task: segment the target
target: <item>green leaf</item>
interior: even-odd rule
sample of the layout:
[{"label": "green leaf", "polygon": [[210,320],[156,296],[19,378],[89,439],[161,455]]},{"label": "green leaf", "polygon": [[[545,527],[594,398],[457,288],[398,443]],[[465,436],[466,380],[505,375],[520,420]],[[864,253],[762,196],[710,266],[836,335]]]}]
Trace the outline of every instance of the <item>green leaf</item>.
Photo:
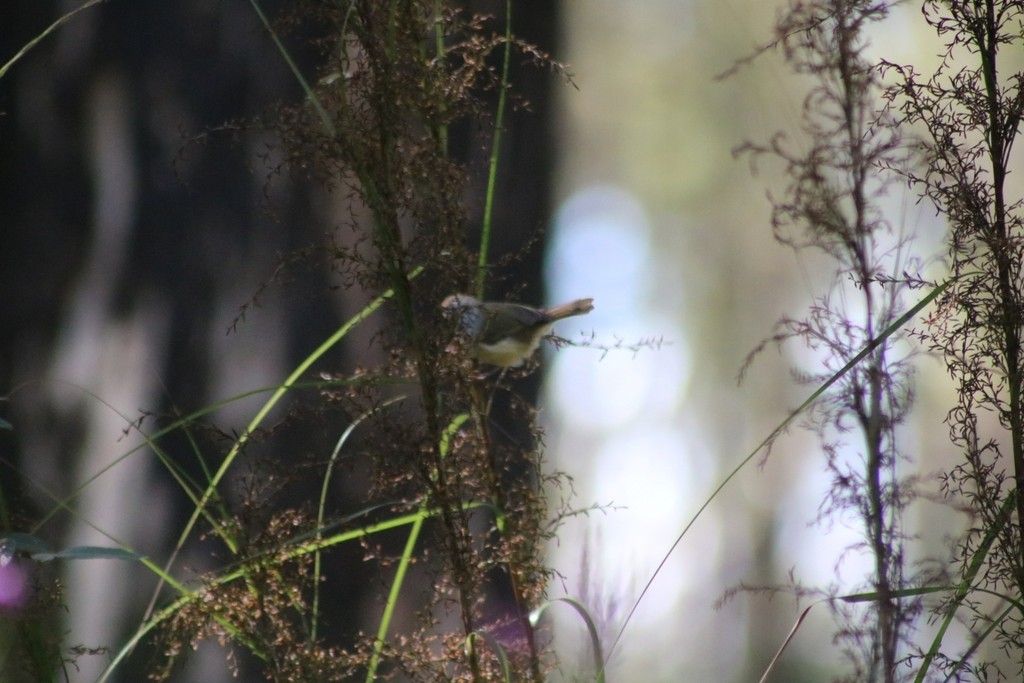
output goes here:
[{"label": "green leaf", "polygon": [[30,534],[21,532],[9,532],[0,538],[0,547],[6,548],[13,545],[13,551],[26,553],[31,556],[40,553],[47,553],[51,551],[50,546],[44,541]]},{"label": "green leaf", "polygon": [[40,562],[45,562],[57,559],[108,559],[129,560],[133,561],[142,559],[142,555],[123,548],[113,547],[85,546],[77,546],[55,551],[43,540],[30,534],[21,532],[10,532],[0,538],[0,548],[26,554],[33,559]]},{"label": "green leaf", "polygon": [[111,559],[135,561],[142,559],[142,555],[122,548],[91,546],[76,546],[52,553],[46,552],[33,554],[33,559],[40,561],[47,561],[55,559],[83,560],[88,559]]}]

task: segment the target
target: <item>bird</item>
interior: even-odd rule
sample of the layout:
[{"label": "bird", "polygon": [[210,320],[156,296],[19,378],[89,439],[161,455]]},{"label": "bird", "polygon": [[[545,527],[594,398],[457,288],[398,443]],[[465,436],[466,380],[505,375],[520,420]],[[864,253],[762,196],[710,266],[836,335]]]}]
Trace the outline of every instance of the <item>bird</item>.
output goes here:
[{"label": "bird", "polygon": [[472,355],[480,362],[504,368],[519,366],[529,358],[537,348],[542,338],[550,332],[555,322],[565,318],[586,314],[593,310],[593,298],[579,299],[559,305],[545,308],[535,308],[524,304],[501,302],[483,302],[467,294],[453,294],[444,299],[441,307],[457,318],[462,333],[468,338]]}]

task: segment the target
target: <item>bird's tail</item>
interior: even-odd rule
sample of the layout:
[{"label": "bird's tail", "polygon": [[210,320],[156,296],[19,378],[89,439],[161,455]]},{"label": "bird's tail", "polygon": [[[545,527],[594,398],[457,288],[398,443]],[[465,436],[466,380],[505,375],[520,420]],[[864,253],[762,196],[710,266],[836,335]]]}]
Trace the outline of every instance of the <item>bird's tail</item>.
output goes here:
[{"label": "bird's tail", "polygon": [[543,309],[546,314],[550,316],[553,320],[557,320],[573,316],[586,314],[593,310],[593,299],[589,298],[585,299],[580,299],[556,306]]}]

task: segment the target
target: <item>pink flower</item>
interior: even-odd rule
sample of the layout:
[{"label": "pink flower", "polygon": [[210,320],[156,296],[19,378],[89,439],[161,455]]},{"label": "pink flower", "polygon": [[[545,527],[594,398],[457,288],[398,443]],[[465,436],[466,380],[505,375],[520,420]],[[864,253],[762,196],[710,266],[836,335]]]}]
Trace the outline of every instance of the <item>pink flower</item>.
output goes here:
[{"label": "pink flower", "polygon": [[29,592],[29,573],[23,563],[17,559],[4,556],[0,556],[0,613],[15,612],[24,607],[28,600]]}]

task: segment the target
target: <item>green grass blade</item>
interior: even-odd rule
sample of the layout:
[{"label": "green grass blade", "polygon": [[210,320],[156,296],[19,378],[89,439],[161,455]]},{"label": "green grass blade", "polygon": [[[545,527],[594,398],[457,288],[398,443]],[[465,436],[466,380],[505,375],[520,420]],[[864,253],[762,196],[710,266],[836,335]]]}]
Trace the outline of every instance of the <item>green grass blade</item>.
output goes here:
[{"label": "green grass blade", "polygon": [[658,565],[628,613],[608,653],[610,658],[637,609],[665,565],[688,531],[716,497],[737,474],[759,453],[787,429],[794,419],[814,403],[833,385],[861,361],[882,344],[893,334],[950,287],[956,278],[950,278],[930,291],[928,295],[887,327],[878,337],[868,344],[840,369],[821,385],[797,408],[793,411],[755,448],[735,466],[698,509],[674,541]]},{"label": "green grass blade", "polygon": [[10,68],[26,54],[54,31],[69,20],[78,13],[86,9],[106,1],[107,0],[89,0],[77,8],[68,12],[60,17],[50,25],[41,33],[27,43],[9,60],[0,68],[0,78],[3,78]]},{"label": "green grass blade", "polygon": [[932,662],[939,651],[946,632],[951,624],[960,606],[970,593],[975,579],[980,571],[991,548],[1009,520],[1016,505],[1017,489],[1011,489],[1000,511],[1000,515],[992,527],[987,530],[972,559],[967,571],[956,590],[940,626],[923,660],[914,683],[922,683],[925,679]]},{"label": "green grass blade", "polygon": [[490,235],[491,231],[498,164],[500,157],[506,106],[506,95],[509,83],[508,76],[512,45],[511,0],[505,0],[505,25],[504,48],[501,77],[498,87],[498,99],[489,165],[481,232],[481,242],[479,250],[476,283],[476,296],[481,299],[485,298],[485,283],[489,268],[488,264]]},{"label": "green grass blade", "polygon": [[284,60],[300,85],[320,118],[325,129],[331,134],[335,134],[335,129],[332,121],[313,90],[301,72],[277,34],[256,0],[250,0],[251,4]]},{"label": "green grass blade", "polygon": [[[178,546],[183,545],[209,501],[213,498],[217,487],[232,465],[251,436],[273,408],[310,368],[317,361],[331,348],[347,335],[350,330],[374,313],[378,309],[393,295],[393,290],[388,290],[371,302],[342,326],[299,364],[257,413],[236,441],[214,475],[179,538]],[[224,538],[232,552],[237,552],[237,545],[230,539]],[[413,278],[419,275],[423,270],[422,266],[413,270],[408,277]]]},{"label": "green grass blade", "polygon": [[768,677],[788,646],[795,636],[801,625],[812,608],[818,603],[814,603],[803,610],[799,616],[785,639],[760,677],[759,683],[766,683]]},{"label": "green grass blade", "polygon": [[[356,428],[371,415],[378,410],[405,399],[405,396],[398,396],[390,399],[375,408],[360,415],[348,426],[340,437],[333,450],[324,474],[318,506],[316,527],[318,531],[316,540],[319,540],[319,532],[323,527],[326,508],[326,504],[332,472],[342,448]],[[314,582],[311,617],[312,621],[310,640],[315,642],[317,638],[319,615],[320,591],[320,582],[322,559],[320,548],[315,552],[313,576],[317,578]]]},{"label": "green grass blade", "polygon": [[[374,643],[374,647],[366,678],[367,683],[371,683],[375,680],[380,658],[404,581],[412,561],[412,556],[424,522],[429,516],[429,500],[424,496],[411,528],[391,586]],[[443,459],[450,451],[451,440],[468,418],[468,414],[460,414],[450,423],[441,438],[440,453]]]},{"label": "green grass blade", "polygon": [[493,651],[498,659],[500,668],[502,673],[502,679],[503,683],[512,683],[512,676],[510,664],[506,651],[492,634],[486,631],[474,631],[467,636],[465,648],[468,654],[472,654],[476,649],[476,640],[483,639]]},{"label": "green grass blade", "polygon": [[605,683],[605,668],[607,660],[603,654],[597,627],[589,612],[583,604],[570,597],[561,597],[547,602],[534,609],[529,615],[530,625],[536,628],[541,617],[548,607],[557,603],[564,603],[570,605],[582,619],[587,628],[592,646],[596,683]]}]

